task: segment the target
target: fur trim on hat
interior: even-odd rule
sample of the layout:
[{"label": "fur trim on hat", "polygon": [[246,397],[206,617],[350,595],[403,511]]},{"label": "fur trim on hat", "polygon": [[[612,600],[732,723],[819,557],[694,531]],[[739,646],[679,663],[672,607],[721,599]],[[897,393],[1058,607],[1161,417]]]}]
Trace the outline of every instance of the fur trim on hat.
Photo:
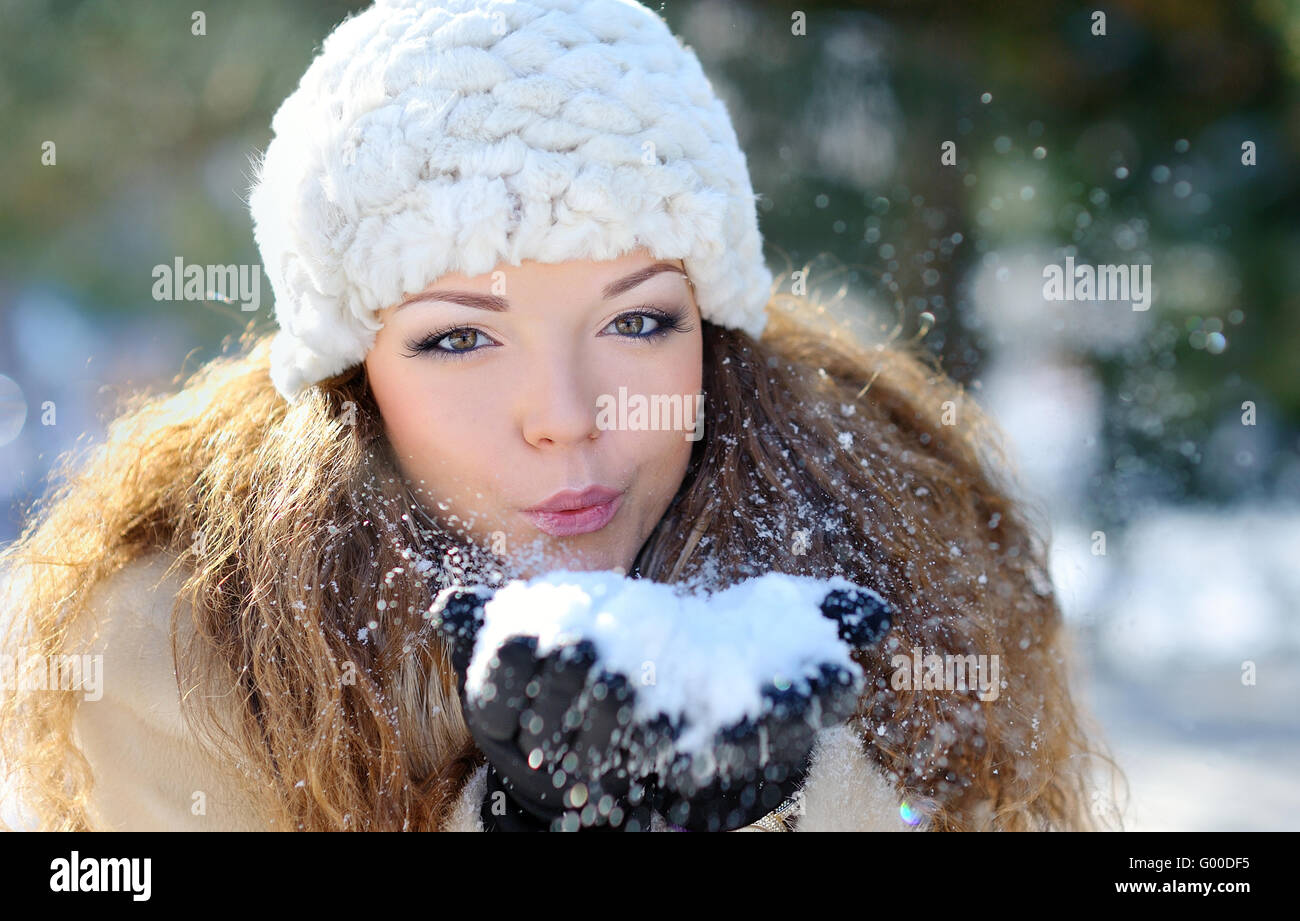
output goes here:
[{"label": "fur trim on hat", "polygon": [[766,266],[747,164],[724,105],[714,93],[693,51],[682,44],[657,14],[631,0],[383,0],[339,24],[272,121],[274,136],[260,161],[250,198],[255,237],[274,292],[278,333],[271,353],[275,387],[291,401],[305,388],[362,361],[375,340],[378,312],[450,273],[478,276],[504,263],[607,260],[644,246],[658,259],[682,259],[705,320],[761,336],[774,277]]}]

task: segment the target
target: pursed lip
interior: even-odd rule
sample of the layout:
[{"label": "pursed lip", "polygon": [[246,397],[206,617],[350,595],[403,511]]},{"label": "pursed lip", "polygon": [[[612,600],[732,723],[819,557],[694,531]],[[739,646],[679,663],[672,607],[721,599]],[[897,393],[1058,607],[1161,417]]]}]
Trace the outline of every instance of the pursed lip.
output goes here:
[{"label": "pursed lip", "polygon": [[568,489],[556,493],[543,502],[525,509],[527,513],[540,512],[561,512],[577,510],[603,504],[621,495],[622,491],[598,485],[593,485],[579,491]]},{"label": "pursed lip", "polygon": [[600,486],[592,486],[580,491],[566,490],[557,493],[541,504],[523,511],[539,529],[554,537],[567,537],[599,530],[609,523],[620,507],[623,492]]}]

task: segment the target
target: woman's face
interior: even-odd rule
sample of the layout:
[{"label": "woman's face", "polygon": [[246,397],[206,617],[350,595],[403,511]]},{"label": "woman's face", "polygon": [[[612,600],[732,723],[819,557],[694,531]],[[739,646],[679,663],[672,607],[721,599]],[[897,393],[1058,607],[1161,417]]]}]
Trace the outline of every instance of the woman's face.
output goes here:
[{"label": "woman's face", "polygon": [[[700,315],[680,260],[658,261],[640,249],[613,260],[505,265],[480,276],[447,275],[380,314],[383,326],[364,364],[398,462],[430,512],[508,557],[525,577],[554,569],[630,569],[638,551],[679,489],[701,429],[702,340]],[[592,489],[596,493],[575,499],[586,508],[567,511],[536,511],[559,493]]]}]

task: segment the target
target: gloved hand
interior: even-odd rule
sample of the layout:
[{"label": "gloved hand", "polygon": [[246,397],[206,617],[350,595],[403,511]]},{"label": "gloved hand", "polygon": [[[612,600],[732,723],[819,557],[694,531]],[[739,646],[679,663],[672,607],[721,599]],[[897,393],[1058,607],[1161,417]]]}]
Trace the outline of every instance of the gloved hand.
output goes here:
[{"label": "gloved hand", "polygon": [[436,627],[449,644],[465,717],[474,739],[488,759],[488,793],[480,812],[488,830],[649,830],[649,803],[644,784],[629,774],[622,744],[631,724],[634,690],[625,678],[594,667],[597,659],[593,645],[585,640],[538,657],[536,637],[514,637],[497,649],[480,695],[465,695],[466,675],[491,589],[479,587],[441,591],[431,612]]},{"label": "gloved hand", "polygon": [[[862,684],[846,669],[825,662],[813,678],[794,682],[771,682],[761,689],[765,710],[757,720],[747,719],[717,733],[708,759],[677,752],[668,769],[655,775],[651,803],[669,822],[693,831],[726,831],[754,823],[803,787],[810,765],[817,730],[846,720],[855,711]],[[876,593],[855,588],[830,591],[821,602],[821,613],[837,622],[839,638],[858,650],[878,642],[889,630],[893,610]],[[675,737],[677,728],[661,722],[654,734]]]}]

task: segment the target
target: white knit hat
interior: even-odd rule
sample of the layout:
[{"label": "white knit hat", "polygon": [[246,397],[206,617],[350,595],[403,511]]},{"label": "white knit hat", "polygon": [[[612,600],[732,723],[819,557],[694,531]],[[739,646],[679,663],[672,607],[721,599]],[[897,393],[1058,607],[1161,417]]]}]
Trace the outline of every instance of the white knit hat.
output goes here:
[{"label": "white knit hat", "polygon": [[753,189],[732,123],[692,50],[681,43],[657,14],[630,0],[381,0],[337,26],[272,121],[273,137],[261,160],[249,199],[257,244],[274,292],[278,331],[272,349],[272,379],[290,402],[304,389],[363,361],[381,324],[376,313],[447,274],[480,275],[503,263],[609,260],[644,245],[656,259],[682,259],[705,320],[761,336],[773,278],[763,259]]}]

